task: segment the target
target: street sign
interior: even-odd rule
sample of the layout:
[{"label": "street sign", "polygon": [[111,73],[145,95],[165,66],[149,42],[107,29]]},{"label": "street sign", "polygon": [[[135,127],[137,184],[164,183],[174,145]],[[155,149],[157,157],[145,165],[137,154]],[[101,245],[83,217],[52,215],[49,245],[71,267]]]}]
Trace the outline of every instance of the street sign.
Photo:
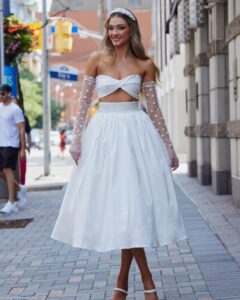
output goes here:
[{"label": "street sign", "polygon": [[17,97],[18,95],[18,91],[17,70],[15,66],[5,66],[4,69],[4,83],[10,85],[12,89],[12,96]]},{"label": "street sign", "polygon": [[73,81],[77,81],[78,79],[78,69],[75,68],[71,66],[65,65],[56,64],[50,66],[50,77],[54,79],[64,80]]}]

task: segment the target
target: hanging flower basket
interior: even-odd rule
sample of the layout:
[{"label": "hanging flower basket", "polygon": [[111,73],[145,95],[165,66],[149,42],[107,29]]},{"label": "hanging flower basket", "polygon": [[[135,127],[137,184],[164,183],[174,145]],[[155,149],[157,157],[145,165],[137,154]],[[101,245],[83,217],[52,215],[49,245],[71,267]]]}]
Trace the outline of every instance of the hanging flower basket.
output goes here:
[{"label": "hanging flower basket", "polygon": [[27,24],[22,23],[19,19],[14,16],[10,16],[5,18],[4,19],[4,37],[5,55],[6,61],[10,64],[16,64],[16,60],[21,61],[22,57],[25,53],[27,53],[31,52],[31,47],[33,42],[33,38],[32,31]]}]

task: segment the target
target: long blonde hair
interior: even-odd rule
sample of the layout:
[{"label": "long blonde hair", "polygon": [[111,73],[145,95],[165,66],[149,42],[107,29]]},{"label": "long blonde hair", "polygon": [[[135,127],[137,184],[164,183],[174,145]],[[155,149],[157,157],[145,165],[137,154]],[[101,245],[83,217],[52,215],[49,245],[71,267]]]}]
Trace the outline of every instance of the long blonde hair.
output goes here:
[{"label": "long blonde hair", "polygon": [[[115,49],[109,37],[108,32],[109,23],[111,19],[112,18],[116,16],[120,17],[126,21],[126,22],[129,26],[130,30],[130,48],[132,52],[135,57],[142,60],[146,60],[150,59],[150,57],[146,55],[146,54],[141,38],[141,33],[140,31],[138,22],[136,17],[134,15],[135,19],[135,20],[132,19],[125,14],[118,12],[113,12],[108,18],[105,23],[105,28],[106,30],[105,35],[103,39],[103,47],[107,52],[109,54],[114,58],[115,54]],[[154,63],[156,79],[159,80],[160,74],[159,68]],[[132,11],[128,10],[133,14]]]}]

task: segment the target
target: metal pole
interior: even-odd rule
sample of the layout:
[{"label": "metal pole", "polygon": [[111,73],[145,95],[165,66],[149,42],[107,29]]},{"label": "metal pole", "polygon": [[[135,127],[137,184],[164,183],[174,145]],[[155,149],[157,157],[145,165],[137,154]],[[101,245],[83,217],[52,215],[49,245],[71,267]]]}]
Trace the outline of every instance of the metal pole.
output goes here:
[{"label": "metal pole", "polygon": [[0,84],[3,84],[4,80],[4,38],[3,33],[4,35],[3,24],[3,0],[0,0]]},{"label": "metal pole", "polygon": [[107,0],[107,9],[108,15],[112,10],[112,0]]},{"label": "metal pole", "polygon": [[101,35],[103,35],[104,31],[104,24],[105,14],[104,16],[105,12],[104,5],[104,0],[100,0],[99,3],[99,30]]},{"label": "metal pole", "polygon": [[47,5],[46,0],[43,0],[43,11],[42,15],[43,31],[43,39],[42,62],[42,76],[43,98],[43,119],[44,141],[44,176],[48,176],[50,173],[50,161],[51,157],[50,148],[50,133],[51,123],[50,100],[50,86],[49,81],[48,60],[47,37],[48,30],[47,21]]}]

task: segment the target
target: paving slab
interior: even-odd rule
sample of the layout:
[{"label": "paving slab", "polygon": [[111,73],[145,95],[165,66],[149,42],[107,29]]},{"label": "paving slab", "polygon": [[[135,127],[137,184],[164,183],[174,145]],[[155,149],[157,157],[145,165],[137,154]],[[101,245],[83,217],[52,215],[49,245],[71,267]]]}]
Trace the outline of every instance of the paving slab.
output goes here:
[{"label": "paving slab", "polygon": [[[37,300],[54,299],[74,300],[81,299],[87,300],[96,299],[111,299],[119,268],[120,256],[120,251],[101,253],[74,248],[51,239],[50,236],[62,201],[64,190],[51,190],[47,191],[37,191],[28,193],[28,204],[26,209],[9,216],[0,216],[0,220],[34,218],[25,228],[0,229],[0,300],[27,299]],[[222,300],[229,299],[240,300],[240,268],[237,262],[216,234],[208,224],[196,205],[186,195],[177,185],[176,191],[187,232],[188,239],[180,242],[176,245],[171,245],[157,249],[146,249],[149,263],[158,291],[160,299],[183,300]],[[138,300],[144,299],[143,288],[137,264],[133,263],[130,272],[129,283],[129,295],[127,299]]]}]

